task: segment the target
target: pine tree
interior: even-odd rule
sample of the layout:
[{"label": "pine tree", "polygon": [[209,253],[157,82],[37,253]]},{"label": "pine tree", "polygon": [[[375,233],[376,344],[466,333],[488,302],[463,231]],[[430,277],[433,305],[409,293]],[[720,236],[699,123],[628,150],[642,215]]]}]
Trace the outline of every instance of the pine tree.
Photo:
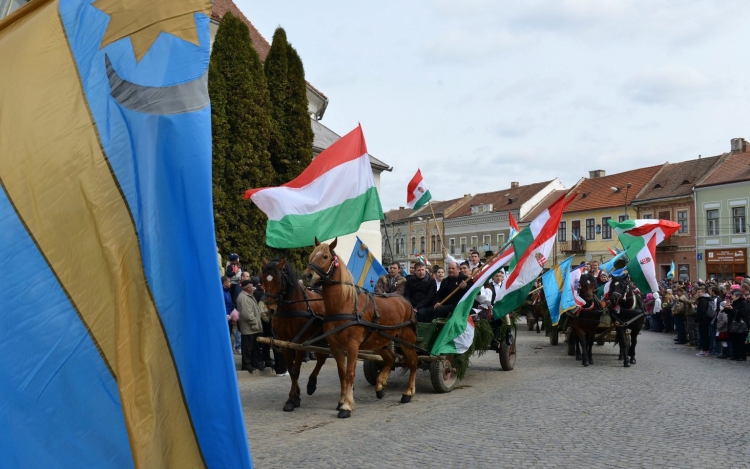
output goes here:
[{"label": "pine tree", "polygon": [[[295,49],[288,43],[285,31],[280,26],[274,33],[272,44],[264,65],[269,91],[272,120],[272,135],[269,148],[272,163],[276,172],[276,184],[281,185],[297,177],[312,161],[313,133],[308,108],[307,91],[303,64]],[[287,258],[298,269],[303,269],[308,261],[310,249],[301,248],[277,251],[277,255]]]},{"label": "pine tree", "polygon": [[266,216],[253,204],[242,197],[247,188],[271,186],[275,183],[275,174],[271,161],[269,150],[272,124],[268,89],[262,63],[252,44],[247,25],[228,12],[222,19],[216,35],[209,70],[209,92],[212,104],[213,170],[214,213],[217,242],[223,253],[235,252],[239,254],[244,268],[259,271],[262,257],[272,254],[265,244]]}]

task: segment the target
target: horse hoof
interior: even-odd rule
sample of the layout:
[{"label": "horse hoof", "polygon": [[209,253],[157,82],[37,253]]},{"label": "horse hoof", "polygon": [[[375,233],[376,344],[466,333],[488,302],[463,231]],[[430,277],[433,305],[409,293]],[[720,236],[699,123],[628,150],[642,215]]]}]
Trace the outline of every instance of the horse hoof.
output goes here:
[{"label": "horse hoof", "polygon": [[284,412],[290,412],[294,410],[295,406],[293,402],[291,401],[287,401],[284,406],[283,409]]},{"label": "horse hoof", "polygon": [[301,403],[301,399],[298,397],[294,399],[293,404],[295,408],[300,407]]},{"label": "horse hoof", "polygon": [[378,399],[382,399],[385,395],[386,393],[385,389],[383,389],[379,391],[376,391],[376,396]]},{"label": "horse hoof", "polygon": [[403,394],[401,399],[401,403],[409,403],[411,400],[412,396],[407,395]]},{"label": "horse hoof", "polygon": [[316,386],[316,382],[312,381],[309,381],[307,384],[307,394],[309,395],[313,395],[317,388]]},{"label": "horse hoof", "polygon": [[625,360],[627,361],[624,361],[624,367],[629,367],[632,365],[628,362],[630,361]]},{"label": "horse hoof", "polygon": [[342,410],[344,409],[340,410],[337,416],[339,418],[349,418],[351,415],[351,411],[349,410]]},{"label": "horse hoof", "polygon": [[636,359],[633,357],[631,357],[630,360],[630,364],[636,364]]},{"label": "horse hoof", "polygon": [[336,408],[337,411],[341,410],[341,408],[343,404],[344,403],[338,403],[337,407]]},{"label": "horse hoof", "polygon": [[585,361],[582,362],[584,363],[582,363],[584,367],[588,367],[589,365],[589,363]]}]

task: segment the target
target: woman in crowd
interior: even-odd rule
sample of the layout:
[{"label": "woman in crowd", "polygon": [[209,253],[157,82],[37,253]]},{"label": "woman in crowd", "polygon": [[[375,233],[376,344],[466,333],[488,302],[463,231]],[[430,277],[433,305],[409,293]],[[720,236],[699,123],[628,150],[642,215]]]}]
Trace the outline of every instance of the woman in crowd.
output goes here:
[{"label": "woman in crowd", "polygon": [[732,360],[739,361],[746,361],[746,356],[745,341],[748,334],[748,325],[750,322],[750,315],[748,312],[747,303],[740,290],[736,289],[732,291],[732,304],[725,306],[728,311],[728,327],[730,338],[732,343],[733,355]]}]

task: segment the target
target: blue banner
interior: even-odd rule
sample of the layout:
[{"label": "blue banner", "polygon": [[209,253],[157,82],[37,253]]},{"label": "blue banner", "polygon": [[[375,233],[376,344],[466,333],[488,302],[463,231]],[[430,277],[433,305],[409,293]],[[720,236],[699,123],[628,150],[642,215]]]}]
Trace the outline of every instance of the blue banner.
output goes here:
[{"label": "blue banner", "polygon": [[367,291],[374,292],[375,286],[380,276],[387,274],[386,270],[369,250],[369,249],[357,236],[357,241],[347,264],[347,267],[351,273],[355,283]]},{"label": "blue banner", "polygon": [[552,325],[556,325],[559,321],[561,310],[561,302],[562,292],[569,287],[569,274],[573,257],[569,257],[556,266],[545,272],[542,276],[543,287]]}]

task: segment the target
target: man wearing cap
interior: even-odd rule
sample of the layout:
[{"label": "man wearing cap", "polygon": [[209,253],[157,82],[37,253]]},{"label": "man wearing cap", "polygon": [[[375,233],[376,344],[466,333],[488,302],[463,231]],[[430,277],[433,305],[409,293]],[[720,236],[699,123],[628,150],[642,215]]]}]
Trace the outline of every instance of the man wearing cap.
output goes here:
[{"label": "man wearing cap", "polygon": [[241,285],[242,291],[238,297],[236,307],[239,313],[239,321],[238,323],[241,335],[241,343],[242,369],[252,373],[257,369],[263,370],[265,367],[264,363],[260,361],[260,345],[256,340],[262,330],[261,315],[259,306],[253,295],[255,289],[251,280],[242,280]]}]

